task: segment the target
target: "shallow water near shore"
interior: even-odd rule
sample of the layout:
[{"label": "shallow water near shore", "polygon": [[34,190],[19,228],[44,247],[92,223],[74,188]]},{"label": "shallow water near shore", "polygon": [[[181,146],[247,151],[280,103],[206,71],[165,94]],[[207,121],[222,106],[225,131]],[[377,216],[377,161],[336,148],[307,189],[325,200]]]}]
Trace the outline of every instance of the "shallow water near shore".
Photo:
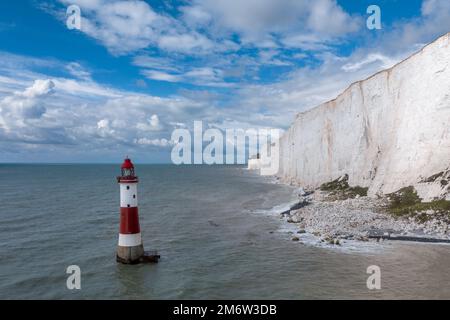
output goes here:
[{"label": "shallow water near shore", "polygon": [[[242,167],[230,166],[201,166],[137,165],[137,171],[140,181],[138,192],[141,229],[146,250],[157,249],[161,255],[160,264],[128,266],[117,264],[115,258],[119,220],[119,189],[114,177],[118,174],[118,165],[0,165],[0,198],[2,205],[0,216],[0,298],[77,299],[280,299],[351,299],[450,298],[450,245],[395,243],[372,244],[363,250],[346,250],[304,245],[290,240],[287,227],[275,213],[296,198],[292,187],[272,183],[272,179],[258,176]],[[67,290],[65,269],[70,265],[79,265],[82,273],[81,290]],[[366,268],[371,265],[378,265],[381,269],[381,290],[368,291]]]}]

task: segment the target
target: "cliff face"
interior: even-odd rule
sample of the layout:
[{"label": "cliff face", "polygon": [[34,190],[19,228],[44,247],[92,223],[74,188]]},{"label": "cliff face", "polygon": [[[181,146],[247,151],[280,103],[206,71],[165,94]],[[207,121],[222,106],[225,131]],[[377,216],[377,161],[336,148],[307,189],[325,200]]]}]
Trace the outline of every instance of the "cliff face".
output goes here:
[{"label": "cliff face", "polygon": [[384,194],[396,191],[403,187],[413,185],[424,200],[448,196],[449,185],[441,181],[449,178],[450,156],[450,32],[390,69],[380,72],[365,80],[353,84],[335,99],[308,111],[298,114],[293,124],[280,140],[280,164],[279,175],[284,181],[315,188],[326,182],[336,179],[348,173],[350,186],[369,187],[368,195]]}]

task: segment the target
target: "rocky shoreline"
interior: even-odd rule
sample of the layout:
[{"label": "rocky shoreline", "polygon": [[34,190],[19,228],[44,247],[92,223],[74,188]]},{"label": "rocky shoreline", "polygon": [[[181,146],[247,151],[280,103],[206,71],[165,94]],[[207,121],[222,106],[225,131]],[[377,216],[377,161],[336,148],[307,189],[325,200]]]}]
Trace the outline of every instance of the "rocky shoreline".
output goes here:
[{"label": "rocky shoreline", "polygon": [[414,217],[397,217],[390,214],[385,210],[388,204],[388,198],[373,198],[365,196],[358,196],[342,200],[329,197],[330,193],[319,190],[307,192],[300,188],[298,192],[299,201],[288,210],[280,213],[280,218],[291,224],[295,225],[299,230],[292,236],[292,240],[301,242],[303,234],[315,235],[319,242],[334,245],[341,245],[348,241],[382,241],[387,239],[394,240],[419,241],[424,242],[450,242],[450,227],[448,221],[435,217],[433,211],[423,212],[431,217],[422,222]]}]

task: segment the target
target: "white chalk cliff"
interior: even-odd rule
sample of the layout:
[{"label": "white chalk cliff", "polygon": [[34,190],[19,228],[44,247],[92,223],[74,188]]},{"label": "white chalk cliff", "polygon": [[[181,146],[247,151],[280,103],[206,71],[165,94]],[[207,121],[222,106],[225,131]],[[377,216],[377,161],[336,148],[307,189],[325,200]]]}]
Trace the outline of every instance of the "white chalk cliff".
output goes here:
[{"label": "white chalk cliff", "polygon": [[449,198],[449,185],[443,183],[443,178],[449,180],[450,154],[450,32],[425,47],[420,51],[389,69],[379,72],[365,80],[354,83],[335,99],[310,110],[298,114],[293,124],[280,139],[280,165],[278,174],[285,182],[298,184],[305,187],[316,188],[325,182],[332,181],[348,173],[350,186],[368,187],[369,196],[394,192],[406,186],[414,186],[420,195],[425,201],[435,198]]}]

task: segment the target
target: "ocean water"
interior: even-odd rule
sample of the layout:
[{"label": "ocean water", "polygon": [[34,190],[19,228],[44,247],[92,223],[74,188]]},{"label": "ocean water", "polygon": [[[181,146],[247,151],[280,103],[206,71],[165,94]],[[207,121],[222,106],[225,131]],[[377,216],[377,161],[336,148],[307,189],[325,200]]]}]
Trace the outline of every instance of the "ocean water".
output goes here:
[{"label": "ocean water", "polygon": [[[0,165],[0,299],[41,299],[329,299],[372,299],[427,298],[450,299],[450,245],[406,243],[392,243],[370,246],[362,250],[345,250],[305,245],[291,241],[288,227],[275,214],[295,199],[294,190],[236,166],[200,166],[138,165],[136,169],[140,180],[138,193],[141,229],[146,250],[157,249],[161,255],[160,263],[129,266],[117,264],[115,258],[119,220],[119,188],[115,180],[119,165],[6,165]],[[81,290],[68,290],[66,286],[66,267],[77,264],[81,269]],[[368,265],[378,265],[381,269],[381,290],[367,290]]]}]

